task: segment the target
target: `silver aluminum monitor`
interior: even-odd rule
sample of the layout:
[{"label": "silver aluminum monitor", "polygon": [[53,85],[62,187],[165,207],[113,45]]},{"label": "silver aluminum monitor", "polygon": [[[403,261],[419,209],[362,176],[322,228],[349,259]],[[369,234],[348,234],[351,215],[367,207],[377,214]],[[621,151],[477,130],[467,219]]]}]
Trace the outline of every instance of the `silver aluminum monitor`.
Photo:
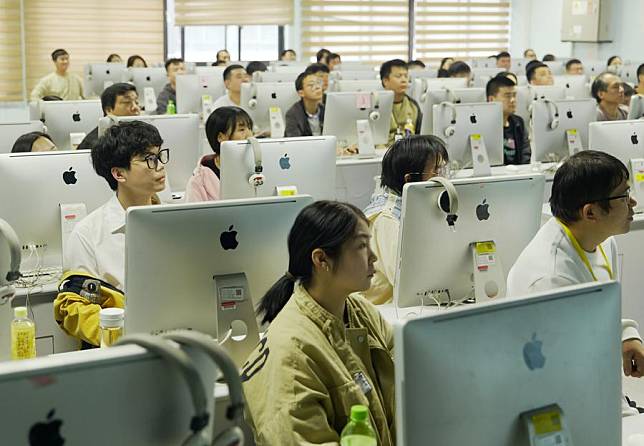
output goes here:
[{"label": "silver aluminum monitor", "polygon": [[485,88],[467,88],[449,89],[445,88],[431,91],[426,94],[424,102],[419,103],[422,113],[421,134],[428,135],[432,134],[433,128],[433,106],[446,101],[456,103],[482,103],[486,102],[486,95]]},{"label": "silver aluminum monitor", "polygon": [[518,58],[514,58],[514,56],[511,60],[511,67],[510,72],[512,72],[518,74],[525,74],[525,67],[531,60],[532,59]]},{"label": "silver aluminum monitor", "polygon": [[177,113],[181,114],[190,113],[201,113],[202,109],[202,95],[210,95],[213,102],[226,93],[226,91],[222,77],[217,75],[207,75],[185,74],[176,76],[176,89]]},{"label": "silver aluminum monitor", "polygon": [[440,184],[432,182],[407,183],[403,189],[403,204],[399,237],[398,256],[398,267],[394,284],[394,300],[401,308],[435,303],[430,294],[443,302],[458,301],[473,296],[472,268],[473,262],[470,244],[475,242],[492,241],[496,242],[497,260],[502,267],[505,278],[518,257],[540,228],[545,179],[542,174],[518,174],[513,176],[457,179],[452,181],[458,193],[458,218],[455,224],[455,231],[449,228],[445,213],[438,207],[438,198],[445,190]]},{"label": "silver aluminum monitor", "polygon": [[583,75],[560,75],[558,76],[554,76],[554,80],[555,86],[564,87],[565,95],[567,99],[585,99],[591,97],[590,90],[590,85],[587,76]]},{"label": "silver aluminum monitor", "polygon": [[[60,208],[58,204],[84,203],[88,214],[109,200],[114,194],[105,180],[96,174],[93,168],[89,151],[53,151],[49,152],[0,154],[0,217],[6,220],[15,230],[23,245],[36,244],[43,267],[60,267],[62,263]],[[33,254],[29,259],[29,250],[24,247],[22,257],[22,270],[32,270],[36,264],[36,258]]]},{"label": "silver aluminum monitor", "polygon": [[545,98],[551,100],[562,100],[566,99],[565,87],[559,86],[539,86],[527,85],[517,87],[516,110],[516,114],[522,118],[527,126],[529,125],[530,119],[531,108],[533,101],[539,98]]},{"label": "silver aluminum monitor", "polygon": [[472,87],[485,88],[489,79],[497,75],[502,72],[505,72],[506,70],[502,68],[498,68],[476,68],[472,70]]},{"label": "silver aluminum monitor", "polygon": [[628,82],[634,85],[637,85],[639,81],[638,82],[637,70],[641,62],[639,63],[628,63],[623,66],[621,72],[621,80],[624,82]]},{"label": "silver aluminum monitor", "polygon": [[23,135],[32,132],[44,132],[45,130],[44,124],[38,120],[33,121],[0,123],[0,153],[10,153],[16,140]]},{"label": "silver aluminum monitor", "polygon": [[[484,141],[486,147],[490,165],[503,165],[503,113],[502,104],[498,102],[491,102],[487,103],[452,104],[448,107],[445,103],[433,106],[433,134],[443,139],[447,147],[452,168],[456,170],[472,167],[472,160],[470,144],[470,135],[479,134]],[[447,136],[446,130],[450,127],[455,129],[452,136]]]},{"label": "silver aluminum monitor", "polygon": [[311,195],[318,200],[333,200],[335,195],[336,151],[336,138],[332,136],[321,136],[317,137],[307,137],[264,139],[257,140],[261,150],[264,184],[255,189],[249,182],[249,176],[254,173],[255,166],[254,151],[248,141],[226,141],[221,144],[221,198],[226,199],[276,196],[276,187],[296,186],[298,193]]},{"label": "silver aluminum monitor", "polygon": [[608,69],[606,64],[606,60],[589,60],[583,62],[584,68],[584,72],[592,78],[593,78],[604,72],[609,70]]},{"label": "silver aluminum monitor", "polygon": [[126,333],[151,332],[181,328],[191,328],[217,337],[217,300],[213,275],[246,273],[254,307],[288,268],[287,238],[296,217],[304,207],[313,202],[311,196],[277,197],[130,208],[127,215],[126,248],[126,287],[127,302],[125,327]]},{"label": "silver aluminum monitor", "polygon": [[96,96],[100,96],[104,90],[106,82],[112,83],[120,83],[127,72],[127,66],[123,63],[93,63],[84,65],[84,93],[86,97]]},{"label": "silver aluminum monitor", "polygon": [[380,80],[376,79],[366,80],[346,80],[336,80],[330,81],[329,92],[343,92],[366,91],[376,91],[385,90]]},{"label": "silver aluminum monitor", "polygon": [[555,75],[561,75],[565,73],[565,65],[563,61],[562,61],[556,60],[558,61],[547,61],[542,63],[546,64],[550,69],[552,74]]},{"label": "silver aluminum monitor", "polygon": [[644,118],[644,95],[634,94],[631,98],[630,106],[628,115],[628,119],[631,120]]},{"label": "silver aluminum monitor", "polygon": [[154,89],[155,96],[157,96],[169,82],[165,68],[161,67],[148,67],[134,68],[130,67],[124,76],[124,81],[132,83],[136,89],[140,100],[142,103],[145,88],[150,87]]},{"label": "silver aluminum monitor", "polygon": [[[532,158],[532,162],[538,161],[549,162],[558,162],[570,156],[568,145],[567,131],[575,129],[582,148],[587,150],[589,146],[588,131],[589,123],[596,121],[597,115],[597,105],[595,99],[586,99],[551,101],[541,99],[533,102],[532,119]],[[554,120],[560,121],[558,125],[552,129]]]},{"label": "silver aluminum monitor", "polygon": [[163,148],[170,149],[169,162],[164,166],[168,174],[169,186],[172,191],[184,191],[188,180],[191,176],[197,163],[201,156],[199,125],[200,121],[198,114],[179,114],[175,115],[151,115],[131,117],[118,117],[117,121],[141,121],[149,123],[157,128],[163,141]]},{"label": "silver aluminum monitor", "polygon": [[279,107],[283,120],[291,106],[300,100],[300,98],[294,84],[289,82],[283,83],[251,82],[253,83],[243,83],[241,87],[241,94],[240,105],[251,117],[253,121],[255,131],[262,132],[270,130],[270,109],[274,107]]},{"label": "silver aluminum monitor", "polygon": [[371,65],[361,62],[354,61],[352,62],[344,62],[334,67],[334,71],[374,71],[375,66]]},{"label": "silver aluminum monitor", "polygon": [[307,64],[297,63],[293,63],[286,65],[271,65],[271,71],[278,73],[301,73],[305,71],[307,67]]},{"label": "silver aluminum monitor", "polygon": [[[397,444],[455,446],[469,445],[486,446],[530,446],[527,431],[519,417],[521,413],[556,403],[562,409],[574,444],[588,446],[621,445],[622,422],[620,408],[621,374],[619,368],[621,361],[620,288],[616,282],[569,287],[524,297],[470,306],[404,322],[394,328],[397,438]],[[551,442],[531,444],[555,445]]]},{"label": "silver aluminum monitor", "polygon": [[638,119],[639,120],[594,122],[589,125],[589,148],[592,150],[599,150],[610,154],[621,160],[627,167],[630,159],[637,158],[644,158],[644,120]]},{"label": "silver aluminum monitor", "polygon": [[194,74],[201,75],[215,76],[219,76],[223,80],[223,73],[227,67],[223,66],[195,66],[194,70]]},{"label": "silver aluminum monitor", "polygon": [[474,58],[469,61],[468,65],[472,68],[485,68],[489,69],[492,68],[496,68],[496,57],[481,57],[477,58]]},{"label": "silver aluminum monitor", "polygon": [[[327,93],[323,134],[336,136],[338,145],[344,148],[358,143],[356,121],[361,120],[369,120],[374,145],[387,145],[393,105],[394,92],[384,90],[382,91],[360,92],[335,92]],[[378,119],[370,119],[370,114],[374,118],[373,111],[378,111]],[[368,94],[369,99],[365,98]]]},{"label": "silver aluminum monitor", "polygon": [[[184,377],[159,356],[133,345],[66,353],[39,358],[35,360],[6,362],[0,363],[0,388],[4,396],[0,402],[0,411],[4,414],[2,434],[4,445],[52,445],[73,444],[175,446],[182,443],[190,434],[190,422],[195,410]],[[205,430],[206,437],[211,438],[214,418],[214,384],[217,372],[213,362],[202,353],[186,349],[201,378],[211,419]],[[119,420],[106,427],[105,416],[112,416]]]},{"label": "silver aluminum monitor", "polygon": [[54,142],[59,150],[71,150],[71,146],[70,133],[83,133],[87,134],[97,127],[99,119],[103,116],[103,113],[100,100],[81,100],[77,101],[40,101],[40,111],[42,120]]},{"label": "silver aluminum monitor", "polygon": [[292,72],[273,72],[267,71],[263,72],[259,71],[255,71],[252,76],[252,80],[255,82],[284,83],[289,83],[294,85],[295,81],[300,73]]},{"label": "silver aluminum monitor", "polygon": [[332,71],[329,76],[329,80],[351,80],[355,81],[366,80],[379,80],[379,73],[372,71]]},{"label": "silver aluminum monitor", "polygon": [[429,91],[438,90],[446,88],[454,89],[461,88],[465,88],[469,87],[468,83],[468,79],[464,78],[415,78],[408,88],[408,94],[419,103],[423,101],[425,94]]}]

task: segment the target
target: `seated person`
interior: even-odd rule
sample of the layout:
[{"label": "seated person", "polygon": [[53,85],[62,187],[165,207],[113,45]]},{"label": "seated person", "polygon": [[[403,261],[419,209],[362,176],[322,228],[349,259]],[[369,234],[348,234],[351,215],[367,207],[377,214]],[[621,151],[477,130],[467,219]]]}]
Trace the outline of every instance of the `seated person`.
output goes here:
[{"label": "seated person", "polygon": [[226,88],[227,92],[213,103],[213,109],[226,106],[235,106],[239,107],[241,102],[241,84],[248,81],[248,76],[244,67],[238,64],[234,64],[226,67],[223,73],[224,84]]},{"label": "seated person", "polygon": [[603,121],[626,120],[628,116],[629,108],[623,105],[624,93],[624,88],[620,77],[610,72],[603,72],[596,77],[591,86],[591,94],[598,104],[597,109],[597,121]]},{"label": "seated person", "polygon": [[[92,212],[77,224],[69,236],[63,262],[64,273],[76,271],[101,280],[118,290],[123,290],[125,278],[125,221],[127,209],[132,206],[159,204],[157,193],[163,190],[165,185],[164,165],[169,159],[168,149],[160,149],[163,142],[156,127],[144,122],[135,121],[119,123],[108,128],[92,150],[91,158],[95,171],[105,179],[115,194],[107,203]],[[54,302],[56,319],[67,332],[93,345],[98,345],[98,314],[101,308],[99,304],[79,301],[61,292]]]},{"label": "seated person", "polygon": [[423,70],[427,67],[426,66],[421,60],[417,59],[418,60],[412,60],[407,63],[407,65],[408,71],[415,70]]},{"label": "seated person", "polygon": [[259,312],[270,326],[242,369],[241,378],[247,403],[246,414],[257,445],[340,445],[340,433],[349,420],[351,405],[361,404],[369,407],[370,418],[379,446],[392,446],[395,441],[393,337],[391,328],[372,304],[353,293],[369,288],[376,258],[369,245],[370,234],[367,221],[361,211],[350,204],[328,201],[318,201],[304,208],[295,220],[288,237],[289,266],[287,271],[263,297],[259,306]]},{"label": "seated person", "polygon": [[47,134],[42,132],[35,131],[20,136],[16,140],[12,148],[11,153],[28,152],[45,152],[54,150],[58,150],[51,137]]},{"label": "seated person", "polygon": [[486,88],[487,102],[500,102],[503,107],[503,126],[504,164],[529,164],[531,157],[531,151],[528,134],[523,118],[515,114],[517,106],[516,104],[517,90],[515,82],[506,74],[506,76],[497,75],[488,81]]},{"label": "seated person", "polygon": [[584,70],[582,62],[578,59],[571,59],[566,62],[565,67],[565,71],[567,75],[582,75],[584,74]]},{"label": "seated person", "polygon": [[323,101],[325,103],[325,95],[328,88],[330,70],[325,64],[315,63],[310,65],[306,68],[305,72],[311,74],[315,74],[322,82],[322,88],[324,96]]},{"label": "seated person", "polygon": [[215,201],[220,199],[220,170],[221,166],[220,153],[220,146],[222,142],[232,140],[244,140],[252,136],[253,123],[251,117],[242,109],[238,107],[220,107],[212,112],[205,123],[205,130],[208,141],[214,153],[213,155],[204,155],[199,161],[185,188],[185,202]]},{"label": "seated person", "polygon": [[280,55],[280,61],[296,61],[296,52],[292,49],[285,49]]},{"label": "seated person", "polygon": [[527,80],[530,85],[541,86],[550,86],[554,85],[554,79],[550,67],[542,62],[536,60],[529,62],[526,66],[526,74]]},{"label": "seated person", "polygon": [[335,53],[331,53],[328,58],[329,64],[328,66],[331,71],[335,69],[336,66],[341,65],[341,57],[339,54]]},{"label": "seated person", "polygon": [[246,68],[246,72],[250,80],[251,79],[254,72],[265,72],[269,69],[268,68],[265,63],[264,63],[260,61],[251,61],[253,62],[249,62]]},{"label": "seated person", "polygon": [[614,73],[619,74],[621,73],[621,69],[623,65],[623,61],[620,57],[615,55],[616,56],[611,56],[607,61],[607,71]]},{"label": "seated person", "polygon": [[442,59],[437,73],[437,77],[440,78],[444,78],[449,77],[448,72],[448,70],[452,63],[454,63],[454,59],[450,57],[447,57]]},{"label": "seated person", "polygon": [[120,55],[114,53],[109,55],[106,61],[109,63],[122,63],[122,59],[121,59]]},{"label": "seated person", "polygon": [[543,58],[543,62],[548,62],[555,61],[556,59],[556,57],[554,55],[550,54],[545,54]]},{"label": "seated person", "polygon": [[296,103],[286,112],[285,119],[285,137],[310,136],[318,136],[322,134],[324,119],[324,106],[322,103],[322,83],[316,75],[305,71],[298,76],[295,82],[295,87],[301,100]]},{"label": "seated person", "polygon": [[536,60],[537,58],[535,51],[532,49],[526,49],[523,54],[524,58],[527,59],[532,60]]},{"label": "seated person", "polygon": [[221,49],[223,50],[219,50],[216,54],[216,61],[212,63],[212,66],[227,66],[230,62],[230,56],[229,52],[225,49]]},{"label": "seated person", "polygon": [[37,84],[33,89],[30,95],[31,101],[37,101],[46,96],[56,96],[66,100],[80,100],[84,98],[82,80],[76,74],[69,72],[70,60],[68,52],[63,49],[57,49],[50,54],[55,66],[55,71],[40,79]]},{"label": "seated person", "polygon": [[390,124],[390,128],[388,142],[388,146],[398,138],[420,132],[422,119],[422,114],[419,106],[415,100],[407,95],[408,81],[408,72],[407,65],[402,59],[394,59],[381,64],[380,73],[381,82],[385,89],[394,92],[394,100]]},{"label": "seated person", "polygon": [[497,68],[501,68],[507,71],[511,69],[511,57],[510,53],[506,51],[503,51],[496,55],[496,66]]},{"label": "seated person", "polygon": [[329,65],[329,57],[331,53],[328,49],[322,48],[316,54],[316,61],[318,64],[322,64],[328,67]]},{"label": "seated person", "polygon": [[472,74],[471,69],[467,63],[461,61],[457,61],[452,63],[447,71],[447,77],[452,78],[463,78],[467,79],[467,86],[469,87],[471,83],[472,79]]},{"label": "seated person", "polygon": [[644,95],[644,63],[640,65],[639,66],[637,70],[637,80],[636,93],[642,95]]},{"label": "seated person", "polygon": [[448,153],[442,140],[435,136],[427,135],[415,135],[396,141],[385,154],[382,161],[381,187],[383,192],[373,194],[370,203],[364,211],[372,231],[371,248],[379,259],[374,263],[375,273],[370,288],[362,294],[374,304],[382,304],[390,302],[393,296],[393,288],[397,263],[398,237],[400,224],[402,201],[402,191],[405,183],[417,181],[426,181],[435,176],[441,176],[448,162]]},{"label": "seated person", "polygon": [[166,114],[168,104],[171,99],[176,107],[176,75],[185,73],[185,67],[183,59],[177,58],[170,58],[165,63],[165,67],[169,82],[164,87],[157,97],[157,108],[155,114]]},{"label": "seated person", "polygon": [[147,65],[148,66],[146,62],[141,56],[137,55],[133,55],[128,58],[126,65],[129,69],[130,67],[135,68],[147,68]]},{"label": "seated person", "polygon": [[[138,95],[135,86],[129,83],[116,83],[106,88],[101,95],[101,103],[104,116],[138,116],[140,113],[140,108],[138,102]],[[88,133],[78,146],[77,150],[91,150],[96,144],[98,140],[98,126]]]},{"label": "seated person", "polygon": [[[508,274],[507,295],[511,297],[573,285],[599,281],[618,280],[619,267],[617,245],[613,236],[626,233],[630,230],[636,203],[630,196],[629,177],[628,169],[616,158],[604,152],[586,150],[569,157],[555,173],[550,201],[553,217],[543,226],[520,255]],[[624,319],[622,339],[624,363],[624,372],[628,375],[641,377],[644,370],[644,349],[634,321]],[[623,415],[637,413],[624,403]]]}]

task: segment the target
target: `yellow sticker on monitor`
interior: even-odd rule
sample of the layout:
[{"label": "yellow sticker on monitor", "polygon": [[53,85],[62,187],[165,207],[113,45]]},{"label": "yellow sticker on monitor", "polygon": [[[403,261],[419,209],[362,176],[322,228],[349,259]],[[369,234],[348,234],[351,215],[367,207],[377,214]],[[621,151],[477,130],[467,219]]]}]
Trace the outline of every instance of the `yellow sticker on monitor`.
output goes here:
[{"label": "yellow sticker on monitor", "polygon": [[269,112],[274,113],[278,113],[280,110],[280,108],[278,107],[272,106],[274,107],[270,107]]},{"label": "yellow sticker on monitor", "polygon": [[476,242],[476,251],[478,255],[491,254],[495,253],[496,251],[496,247],[494,242],[492,241],[488,241],[484,242]]},{"label": "yellow sticker on monitor", "polygon": [[296,195],[298,194],[297,187],[295,186],[276,186],[276,190],[277,196],[291,196]]},{"label": "yellow sticker on monitor", "polygon": [[571,135],[575,135],[577,134],[577,130],[575,129],[571,129],[567,130],[567,133]]},{"label": "yellow sticker on monitor", "polygon": [[636,172],[635,175],[635,181],[639,183],[642,182],[644,182],[644,172]]},{"label": "yellow sticker on monitor", "polygon": [[479,134],[473,134],[472,133],[471,138],[475,140],[479,140],[481,139],[481,135]]},{"label": "yellow sticker on monitor", "polygon": [[535,433],[538,435],[542,435],[561,431],[562,429],[560,414],[555,411],[550,411],[537,414],[532,416],[532,421],[535,428]]}]

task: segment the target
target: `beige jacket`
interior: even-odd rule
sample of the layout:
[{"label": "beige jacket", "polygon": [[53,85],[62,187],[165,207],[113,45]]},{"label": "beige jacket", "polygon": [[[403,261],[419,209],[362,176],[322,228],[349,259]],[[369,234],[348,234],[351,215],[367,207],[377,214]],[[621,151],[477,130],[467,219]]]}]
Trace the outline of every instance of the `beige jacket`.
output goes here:
[{"label": "beige jacket", "polygon": [[65,100],[80,100],[84,98],[82,80],[76,74],[68,72],[65,76],[61,76],[54,72],[42,77],[32,91],[30,97],[32,101],[37,101],[45,96],[57,96]]},{"label": "beige jacket", "polygon": [[363,404],[369,408],[371,423],[378,436],[378,446],[391,446],[395,444],[393,333],[389,325],[369,302],[358,296],[350,296],[346,304],[348,327],[316,302],[301,285],[296,285],[293,295],[268,329],[267,333],[242,368],[242,378],[247,404],[247,418],[254,431],[257,445],[281,446],[298,445],[339,445],[341,431],[347,423],[352,405]]}]

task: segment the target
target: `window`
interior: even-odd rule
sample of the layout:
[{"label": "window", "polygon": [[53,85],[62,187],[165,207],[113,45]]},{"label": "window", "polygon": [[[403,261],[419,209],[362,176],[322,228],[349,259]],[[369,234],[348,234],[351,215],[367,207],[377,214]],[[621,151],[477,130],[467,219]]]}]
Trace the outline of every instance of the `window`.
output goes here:
[{"label": "window", "polygon": [[22,49],[20,19],[20,0],[6,0],[0,10],[0,48],[3,48],[0,52],[0,101],[17,101],[22,99],[22,62]]}]

